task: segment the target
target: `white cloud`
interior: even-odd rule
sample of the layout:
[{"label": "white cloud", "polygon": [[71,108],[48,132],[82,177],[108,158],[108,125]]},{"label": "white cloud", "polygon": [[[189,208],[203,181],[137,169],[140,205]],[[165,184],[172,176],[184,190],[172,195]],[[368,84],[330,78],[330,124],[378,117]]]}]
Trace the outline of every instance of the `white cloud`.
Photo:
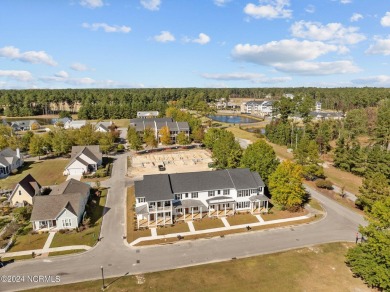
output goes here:
[{"label": "white cloud", "polygon": [[161,1],[162,0],[141,0],[140,2],[144,8],[148,9],[149,10],[155,11],[160,9]]},{"label": "white cloud", "polygon": [[291,63],[286,63],[274,64],[274,68],[280,71],[288,73],[292,73],[302,75],[324,75],[339,74],[356,73],[362,70],[353,63],[354,62],[343,60],[345,61],[323,62],[308,62],[304,61]]},{"label": "white cloud", "polygon": [[292,10],[287,9],[285,8],[290,6],[290,0],[259,0],[259,5],[251,3],[247,4],[244,9],[244,13],[257,19],[264,18],[268,19],[283,18],[292,18]]},{"label": "white cloud", "polygon": [[29,71],[19,70],[0,70],[0,77],[5,77],[9,79],[12,79],[20,81],[29,81],[33,79],[32,76],[32,75]]},{"label": "white cloud", "polygon": [[233,59],[259,64],[264,65],[271,65],[277,63],[290,63],[307,60],[312,60],[322,55],[332,52],[336,52],[339,48],[336,46],[317,41],[300,41],[293,39],[285,39],[287,40],[274,41],[261,45],[239,44],[235,46],[232,52]]},{"label": "white cloud", "polygon": [[315,6],[310,4],[311,5],[308,5],[305,9],[306,12],[310,13],[314,13],[315,11]]},{"label": "white cloud", "polygon": [[232,0],[213,0],[214,4],[220,7],[226,6],[225,5],[229,2]]},{"label": "white cloud", "polygon": [[63,71],[60,71],[54,74],[54,76],[61,78],[68,78],[69,76],[69,74],[65,71],[61,70]]},{"label": "white cloud", "polygon": [[353,13],[353,14],[350,19],[351,22],[355,22],[359,21],[359,20],[364,18],[362,14],[357,13]]},{"label": "white cloud", "polygon": [[352,0],[340,0],[340,3],[344,4],[348,4],[352,3]]},{"label": "white cloud", "polygon": [[101,0],[81,0],[80,3],[80,5],[84,6],[88,8],[92,8],[91,9],[100,7],[104,6],[104,2]]},{"label": "white cloud", "polygon": [[385,27],[389,27],[390,25],[390,12],[386,12],[385,17],[384,15],[381,19],[381,25]]},{"label": "white cloud", "polygon": [[386,55],[384,56],[390,55],[390,37],[386,39],[376,39],[376,42],[368,48],[365,52],[365,53],[375,55]]},{"label": "white cloud", "polygon": [[358,33],[359,28],[355,27],[345,27],[340,23],[329,23],[325,25],[317,22],[312,22],[300,21],[293,24],[290,29],[294,37],[296,37],[314,40],[323,41],[327,41],[335,43],[346,44],[355,44],[362,41],[367,38],[362,34]]},{"label": "white cloud", "polygon": [[154,36],[154,40],[158,42],[163,42],[163,43],[167,42],[171,42],[175,41],[175,37],[168,31],[160,31],[162,32],[158,35]]},{"label": "white cloud", "polygon": [[82,26],[84,28],[89,29],[93,31],[98,31],[96,30],[103,29],[105,32],[110,33],[116,32],[123,33],[129,33],[131,30],[132,29],[128,26],[123,26],[125,25],[120,26],[116,25],[109,25],[105,23],[93,23],[91,24],[87,23],[83,23]]},{"label": "white cloud", "polygon": [[87,71],[90,69],[87,66],[81,63],[73,63],[70,67],[72,70],[77,71]]},{"label": "white cloud", "polygon": [[198,36],[198,38],[192,40],[190,39],[185,39],[202,45],[209,43],[211,40],[211,38],[207,35],[203,33],[200,33]]},{"label": "white cloud", "polygon": [[11,46],[5,46],[7,47],[0,48],[0,57],[4,57],[13,60],[18,60],[24,62],[36,64],[42,63],[45,64],[52,66],[56,66],[57,64],[50,55],[49,55],[44,51],[28,51],[21,53],[19,49],[15,47]]},{"label": "white cloud", "polygon": [[351,81],[355,84],[366,85],[385,86],[390,86],[390,75],[378,75],[376,76],[372,76],[360,78]]},{"label": "white cloud", "polygon": [[291,80],[291,77],[267,77],[262,74],[256,73],[234,72],[233,73],[215,74],[205,73],[201,74],[201,77],[208,79],[224,81],[241,81],[245,80],[250,81],[253,83],[277,83],[286,82]]}]

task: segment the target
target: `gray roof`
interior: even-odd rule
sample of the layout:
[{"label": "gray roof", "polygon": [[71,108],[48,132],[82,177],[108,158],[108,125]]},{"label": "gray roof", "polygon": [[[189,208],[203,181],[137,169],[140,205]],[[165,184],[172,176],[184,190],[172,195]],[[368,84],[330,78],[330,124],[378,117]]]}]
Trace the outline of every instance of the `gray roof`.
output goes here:
[{"label": "gray roof", "polygon": [[256,195],[249,197],[249,200],[253,202],[256,201],[269,201],[269,198],[264,195]]},{"label": "gray roof", "polygon": [[156,175],[145,175],[143,181],[135,181],[135,191],[136,197],[145,197],[147,201],[171,200],[173,197],[173,195],[170,183],[169,174],[158,174]]},{"label": "gray roof", "polygon": [[193,199],[183,199],[185,200],[181,200],[174,203],[174,207],[175,209],[180,208],[184,208],[197,207],[201,208],[200,207],[204,210],[208,208],[199,200]]},{"label": "gray roof", "polygon": [[102,154],[100,150],[100,146],[98,145],[90,145],[88,146],[72,146],[71,159],[70,161],[65,168],[68,168],[73,162],[77,160],[84,164],[84,165],[88,165],[88,163],[78,157],[82,154],[84,154],[91,159],[97,163],[98,161],[102,161]]},{"label": "gray roof", "polygon": [[66,208],[76,216],[77,216],[83,203],[83,196],[79,193],[72,193],[74,194],[59,195],[55,196],[51,195],[41,196],[35,196],[33,199],[33,208],[31,216],[30,221],[45,220],[52,220],[56,219],[61,212]]},{"label": "gray roof", "polygon": [[189,131],[189,126],[188,122],[177,122],[175,121],[171,118],[151,118],[145,119],[141,118],[137,118],[135,119],[131,119],[130,122],[130,126],[135,127],[136,131],[140,132],[146,130],[144,129],[150,128],[159,130],[163,127],[167,126],[171,131]]},{"label": "gray roof", "polygon": [[35,123],[40,124],[35,120],[22,120],[18,121],[15,121],[11,122],[11,126],[26,127],[31,127],[31,125]]},{"label": "gray roof", "polygon": [[112,125],[112,122],[111,121],[107,122],[101,121],[102,122],[98,122],[95,126],[96,130],[97,129],[100,127],[104,129],[105,131],[109,131],[109,129]]},{"label": "gray roof", "polygon": [[4,165],[4,166],[8,166],[14,163],[15,161],[15,160],[19,159],[17,156],[17,152],[13,150],[10,148],[6,148],[1,151],[0,152],[0,163]]},{"label": "gray roof", "polygon": [[135,208],[135,213],[138,215],[145,214],[149,214],[148,207],[148,205],[146,204],[139,206]]},{"label": "gray roof", "polygon": [[144,180],[135,182],[135,197],[145,197],[146,201],[171,200],[175,193],[196,192],[212,190],[235,189],[253,189],[266,186],[257,172],[251,172],[248,168],[242,169],[233,169],[210,171],[183,173],[150,175],[144,176]]},{"label": "gray roof", "polygon": [[72,178],[64,182],[57,186],[53,187],[52,188],[52,192],[51,190],[50,196],[56,195],[60,195],[72,193],[80,193],[84,196],[85,195],[89,195],[90,187],[88,184],[79,181]]},{"label": "gray roof", "polygon": [[252,105],[250,106],[255,105],[260,105],[264,102],[262,101],[257,101],[253,100],[255,101],[250,101],[246,102],[246,105]]},{"label": "gray roof", "polygon": [[174,120],[171,118],[165,117],[163,118],[146,118],[148,119],[142,118],[138,118],[130,119],[130,124],[142,123],[146,123],[163,122],[171,122]]},{"label": "gray roof", "polygon": [[205,201],[209,202],[207,203],[220,202],[228,202],[235,201],[232,197],[226,196],[219,196],[215,197],[211,197]]}]

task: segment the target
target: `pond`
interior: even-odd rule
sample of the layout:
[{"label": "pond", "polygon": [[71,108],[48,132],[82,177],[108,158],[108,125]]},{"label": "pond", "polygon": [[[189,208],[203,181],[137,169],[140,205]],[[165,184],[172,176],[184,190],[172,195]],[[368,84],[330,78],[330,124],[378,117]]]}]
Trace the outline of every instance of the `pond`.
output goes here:
[{"label": "pond", "polygon": [[207,117],[215,121],[227,123],[238,124],[248,123],[252,123],[259,122],[258,120],[252,118],[234,115],[212,115]]}]

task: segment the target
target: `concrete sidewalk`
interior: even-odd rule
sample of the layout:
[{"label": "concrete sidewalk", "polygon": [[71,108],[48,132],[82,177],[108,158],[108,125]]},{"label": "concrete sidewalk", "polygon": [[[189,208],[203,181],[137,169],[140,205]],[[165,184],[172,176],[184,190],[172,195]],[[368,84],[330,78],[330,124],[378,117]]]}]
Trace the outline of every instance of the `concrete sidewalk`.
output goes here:
[{"label": "concrete sidewalk", "polygon": [[2,258],[14,257],[26,255],[31,255],[33,251],[36,255],[46,253],[62,251],[75,250],[79,249],[88,250],[92,248],[90,246],[82,245],[76,245],[74,246],[69,246],[52,248],[42,249],[31,250],[15,252],[11,252],[0,254]]},{"label": "concrete sidewalk", "polygon": [[128,246],[132,247],[140,242],[145,241],[160,239],[173,238],[177,237],[179,235],[183,237],[193,235],[210,233],[231,230],[240,229],[248,227],[252,227],[269,225],[287,222],[292,222],[307,219],[316,215],[310,212],[310,214],[293,218],[281,219],[247,224],[238,225],[227,227],[216,228],[203,230],[193,231],[163,235],[152,236],[148,237],[141,237],[137,239],[130,243],[125,242]]}]

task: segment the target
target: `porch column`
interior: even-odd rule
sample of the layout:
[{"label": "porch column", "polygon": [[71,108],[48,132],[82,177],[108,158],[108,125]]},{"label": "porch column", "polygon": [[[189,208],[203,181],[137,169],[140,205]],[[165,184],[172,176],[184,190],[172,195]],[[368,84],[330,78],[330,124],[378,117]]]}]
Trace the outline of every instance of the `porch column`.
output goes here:
[{"label": "porch column", "polygon": [[[155,223],[157,228],[158,224],[158,215],[157,217],[158,213],[156,212],[155,212]],[[156,207],[157,209],[157,206]]]},{"label": "porch column", "polygon": [[210,217],[210,206],[208,206],[208,217]]},{"label": "porch column", "polygon": [[137,216],[137,229],[139,229],[139,220]]},{"label": "porch column", "polygon": [[184,217],[184,221],[186,221],[186,217],[185,208],[183,208]]},{"label": "porch column", "polygon": [[235,214],[235,207],[236,203],[233,203],[233,214]]},{"label": "porch column", "polygon": [[165,209],[164,207],[163,217],[164,221],[164,226],[165,224],[166,221],[164,220],[166,220]]},{"label": "porch column", "polygon": [[267,211],[268,213],[268,205],[269,201],[267,201],[267,209],[266,207]]},{"label": "porch column", "polygon": [[148,214],[147,219],[148,217],[148,223],[147,221],[148,224],[148,228],[150,224],[150,214]]},{"label": "porch column", "polygon": [[219,217],[219,202],[217,205],[217,217]]},{"label": "porch column", "polygon": [[201,220],[203,216],[202,215],[202,207],[200,207],[200,218]]}]

